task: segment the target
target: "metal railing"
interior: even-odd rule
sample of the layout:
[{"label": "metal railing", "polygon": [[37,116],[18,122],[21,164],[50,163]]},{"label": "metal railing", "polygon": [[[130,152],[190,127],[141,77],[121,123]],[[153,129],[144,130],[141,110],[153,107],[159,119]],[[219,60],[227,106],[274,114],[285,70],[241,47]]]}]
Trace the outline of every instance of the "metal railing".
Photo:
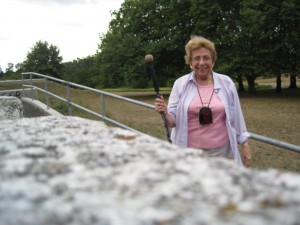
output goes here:
[{"label": "metal railing", "polygon": [[[105,97],[107,96],[115,98],[124,101],[154,110],[156,106],[138,101],[132,99],[117,95],[107,92],[95,89],[81,85],[63,80],[45,75],[31,72],[21,73],[22,77],[22,83],[23,91],[25,87],[30,88],[32,92],[35,88],[36,89],[44,93],[45,92],[47,109],[49,109],[49,95],[67,103],[69,107],[69,114],[71,115],[72,112],[71,109],[72,106],[89,113],[95,116],[100,118],[105,121],[109,122],[117,126],[140,133],[143,133],[139,131],[123,124],[110,118],[105,115],[106,108],[105,107]],[[92,91],[101,95],[101,110],[102,114],[97,113],[71,101],[70,90],[71,86],[83,89]],[[267,137],[253,133],[250,133],[250,138],[252,139],[282,148],[292,151],[300,153],[300,146],[295,145]],[[54,94],[48,91],[48,79],[67,85],[67,99],[60,96]],[[33,75],[45,78],[44,79],[45,85],[45,90],[35,86],[33,86]],[[30,75],[30,85],[25,85],[23,81],[24,81],[24,75]],[[33,95],[31,93],[31,98]]]},{"label": "metal railing", "polygon": [[[154,109],[154,106],[149,104],[121,96],[92,88],[67,81],[42,74],[30,72],[20,74],[22,75],[22,80],[24,80],[24,75],[30,75],[30,81],[31,79],[30,85],[22,85],[23,88],[26,87],[33,89],[36,89],[44,93],[46,98],[46,105],[49,110],[49,96],[56,98],[68,104],[69,115],[72,115],[72,111],[71,108],[74,107],[84,111],[102,119],[104,121],[109,122],[117,126],[140,133],[143,133],[139,131],[123,124],[106,116],[106,110],[105,97],[109,96],[117,99],[131,103],[151,109]],[[102,114],[100,114],[84,107],[71,101],[70,88],[75,87],[94,92],[100,94],[101,102],[101,110]],[[67,91],[67,98],[62,97],[54,94],[48,91],[48,79],[58,82],[62,84],[66,85]],[[33,75],[45,78],[44,79],[45,89],[40,88],[32,85],[33,79],[32,77]]]}]

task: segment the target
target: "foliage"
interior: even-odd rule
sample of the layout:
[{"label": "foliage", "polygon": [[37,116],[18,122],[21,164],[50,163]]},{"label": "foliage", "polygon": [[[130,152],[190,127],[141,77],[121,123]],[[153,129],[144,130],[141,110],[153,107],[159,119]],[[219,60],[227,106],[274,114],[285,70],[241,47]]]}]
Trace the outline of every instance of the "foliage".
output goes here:
[{"label": "foliage", "polygon": [[5,70],[5,74],[2,70],[0,66],[0,80],[16,80],[20,79],[20,75],[15,71],[14,72],[14,68],[16,68],[13,63],[9,63],[8,62],[7,67]]},{"label": "foliage", "polygon": [[235,0],[231,1],[217,0],[210,1],[200,0],[125,0],[120,9],[112,13],[114,19],[110,22],[109,31],[100,37],[99,51],[96,56],[100,71],[99,76],[102,87],[120,87],[124,86],[141,87],[149,84],[142,75],[144,71],[144,55],[153,54],[157,75],[161,86],[171,85],[176,78],[189,71],[184,61],[184,47],[191,35],[196,34],[211,39],[216,45],[219,57],[215,66],[215,70],[229,75],[233,78],[242,81],[243,77],[247,78],[249,87],[254,89],[255,79],[259,76],[269,74],[277,75],[286,72],[296,74],[299,70],[299,38],[300,10],[296,0]]},{"label": "foliage", "polygon": [[61,78],[63,72],[62,57],[58,54],[60,54],[58,47],[53,45],[49,45],[47,41],[43,42],[42,41],[38,41],[31,49],[31,51],[27,53],[27,56],[24,62],[20,65],[21,69],[21,71],[31,72],[35,72],[52,76],[59,78]]},{"label": "foliage", "polygon": [[6,74],[11,73],[12,73],[14,68],[14,64],[12,63],[8,63],[7,66],[6,70]]},{"label": "foliage", "polygon": [[99,75],[98,69],[99,71],[98,66],[95,61],[95,57],[93,56],[87,56],[87,57],[75,60],[71,62],[69,62],[63,63],[64,67],[64,72],[63,79],[76,83],[87,86],[91,87],[95,87],[99,84],[99,80],[98,73]]},{"label": "foliage", "polygon": [[[190,4],[189,1],[169,1],[147,0],[143,1],[127,0],[122,5],[121,9],[117,12],[113,12],[114,18],[110,24],[110,29],[108,33],[101,37],[101,45],[99,45],[99,52],[97,56],[100,64],[100,75],[104,87],[118,87],[123,86],[140,87],[147,86],[149,83],[144,75],[144,56],[147,54],[153,54],[155,61],[156,71],[162,86],[166,84],[169,79],[180,75],[184,67],[183,54],[184,54],[182,46],[190,33],[180,28],[190,21],[182,15],[181,18],[173,8],[179,7],[183,10],[188,10]],[[178,69],[178,65],[182,68],[180,72]],[[181,44],[180,48],[176,47]]]}]

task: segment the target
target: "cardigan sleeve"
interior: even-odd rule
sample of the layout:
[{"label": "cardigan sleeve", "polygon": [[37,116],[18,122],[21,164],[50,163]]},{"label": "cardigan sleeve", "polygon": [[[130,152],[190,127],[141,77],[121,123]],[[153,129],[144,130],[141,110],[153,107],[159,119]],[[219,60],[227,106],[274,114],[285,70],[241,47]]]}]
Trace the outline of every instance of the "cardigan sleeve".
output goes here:
[{"label": "cardigan sleeve", "polygon": [[229,115],[232,117],[232,125],[234,128],[236,132],[237,142],[240,144],[246,141],[249,137],[250,136],[247,130],[243,114],[241,106],[240,101],[237,90],[233,81],[230,82],[231,98],[231,103],[229,107],[231,108],[230,113],[233,115]]}]

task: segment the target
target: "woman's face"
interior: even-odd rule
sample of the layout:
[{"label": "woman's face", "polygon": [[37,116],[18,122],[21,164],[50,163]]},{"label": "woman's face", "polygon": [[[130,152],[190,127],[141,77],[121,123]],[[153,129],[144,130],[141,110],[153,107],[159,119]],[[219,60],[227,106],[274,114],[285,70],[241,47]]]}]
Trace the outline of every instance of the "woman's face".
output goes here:
[{"label": "woman's face", "polygon": [[207,79],[213,68],[214,64],[212,58],[211,51],[206,48],[202,47],[202,48],[197,49],[192,52],[191,63],[191,67],[195,72],[197,78],[205,80]]}]

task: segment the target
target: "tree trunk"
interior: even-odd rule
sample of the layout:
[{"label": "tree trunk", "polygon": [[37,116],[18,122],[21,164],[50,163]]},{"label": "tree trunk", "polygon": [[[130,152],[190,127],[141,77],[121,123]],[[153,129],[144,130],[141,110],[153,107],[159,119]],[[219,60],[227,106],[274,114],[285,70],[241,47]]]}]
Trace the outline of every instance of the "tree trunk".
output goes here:
[{"label": "tree trunk", "polygon": [[294,60],[291,66],[290,82],[289,90],[290,89],[296,89],[297,87],[296,83],[297,67],[296,58],[294,58]]},{"label": "tree trunk", "polygon": [[281,78],[281,74],[278,74],[276,78],[276,93],[281,93],[282,92],[282,88],[281,84],[282,82]]},{"label": "tree trunk", "polygon": [[244,92],[245,90],[243,83],[243,80],[241,75],[239,75],[237,76],[238,88],[239,93],[240,92]]},{"label": "tree trunk", "polygon": [[290,76],[290,84],[289,89],[296,89],[297,88],[296,79],[296,71],[295,72],[294,70]]},{"label": "tree trunk", "polygon": [[257,92],[255,86],[255,76],[253,75],[249,75],[248,77],[247,75],[248,88],[248,92],[251,94],[257,94]]}]

